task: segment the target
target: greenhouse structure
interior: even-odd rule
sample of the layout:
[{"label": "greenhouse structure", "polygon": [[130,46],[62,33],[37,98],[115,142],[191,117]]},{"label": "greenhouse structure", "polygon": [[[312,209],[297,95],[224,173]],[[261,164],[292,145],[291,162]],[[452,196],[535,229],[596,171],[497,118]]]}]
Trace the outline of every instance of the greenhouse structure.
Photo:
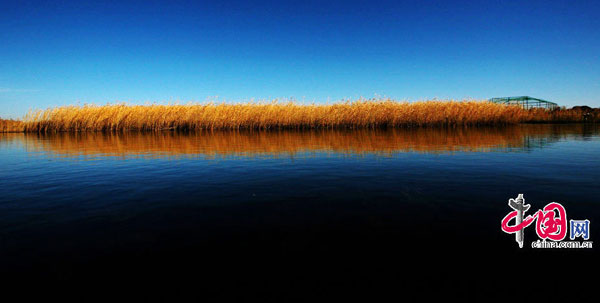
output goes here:
[{"label": "greenhouse structure", "polygon": [[508,97],[492,98],[488,100],[491,102],[500,104],[517,105],[522,107],[525,109],[537,108],[554,109],[558,108],[558,105],[556,103],[541,99],[535,98],[528,96],[519,96],[517,97]]}]

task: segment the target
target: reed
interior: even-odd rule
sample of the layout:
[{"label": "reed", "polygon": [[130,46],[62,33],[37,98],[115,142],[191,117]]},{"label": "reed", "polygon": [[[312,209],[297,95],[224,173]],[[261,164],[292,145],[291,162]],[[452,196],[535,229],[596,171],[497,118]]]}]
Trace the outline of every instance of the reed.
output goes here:
[{"label": "reed", "polygon": [[28,132],[101,131],[115,131],[132,130],[145,131],[168,130],[267,129],[315,129],[405,127],[432,126],[468,126],[513,124],[523,122],[554,122],[579,121],[581,113],[543,110],[525,110],[516,106],[510,106],[478,101],[424,101],[412,103],[389,100],[359,100],[332,104],[312,104],[308,105],[291,102],[271,102],[238,104],[214,103],[203,104],[137,105],[120,104],[72,106],[66,106],[30,112],[25,118],[23,129]]},{"label": "reed", "polygon": [[0,119],[0,133],[17,132],[23,132],[24,130],[24,124],[22,121],[9,119]]},{"label": "reed", "polygon": [[587,110],[579,109],[566,109],[548,110],[536,108],[524,111],[523,118],[523,122],[532,123],[558,123],[581,122],[600,122],[600,109],[594,109]]},{"label": "reed", "polygon": [[278,102],[237,104],[222,104],[152,105],[136,105],[112,104],[101,106],[92,105],[59,107],[30,113],[25,120],[25,130],[37,132],[143,130],[159,130],[170,129],[181,130],[220,129],[280,129],[285,128],[296,129],[319,128],[365,128],[438,125],[489,125],[518,123],[523,113],[519,108],[481,102],[430,101],[411,103],[386,100],[358,100],[360,101],[323,105],[319,104],[305,105],[290,102],[282,103]]}]

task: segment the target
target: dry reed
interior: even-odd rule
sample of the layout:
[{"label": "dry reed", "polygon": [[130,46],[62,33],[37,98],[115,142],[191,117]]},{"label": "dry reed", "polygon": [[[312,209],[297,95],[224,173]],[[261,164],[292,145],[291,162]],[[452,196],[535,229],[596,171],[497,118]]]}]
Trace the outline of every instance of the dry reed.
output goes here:
[{"label": "dry reed", "polygon": [[[27,132],[98,131],[148,130],[261,129],[301,129],[368,128],[422,126],[468,126],[513,124],[523,122],[572,122],[583,121],[584,113],[570,110],[547,111],[542,109],[526,110],[516,106],[510,106],[478,101],[424,101],[412,103],[387,100],[360,100],[333,104],[316,104],[306,105],[289,102],[250,103],[242,104],[211,103],[205,104],[137,105],[115,104],[102,105],[66,106],[30,112],[24,119],[23,130]],[[591,118],[598,120],[597,114]]]},{"label": "dry reed", "polygon": [[524,112],[518,108],[482,102],[454,102],[432,101],[411,103],[386,100],[361,101],[326,105],[303,105],[290,102],[286,103],[213,104],[165,105],[134,105],[116,104],[101,106],[92,105],[60,107],[31,113],[25,118],[25,130],[34,132],[144,130],[162,130],[166,129],[185,130],[216,129],[278,129],[285,128],[296,129],[319,128],[366,128],[435,125],[489,125],[518,123]]},{"label": "dry reed", "polygon": [[24,123],[21,121],[9,119],[8,120],[2,119],[0,119],[0,133],[17,132],[23,132],[24,130]]}]

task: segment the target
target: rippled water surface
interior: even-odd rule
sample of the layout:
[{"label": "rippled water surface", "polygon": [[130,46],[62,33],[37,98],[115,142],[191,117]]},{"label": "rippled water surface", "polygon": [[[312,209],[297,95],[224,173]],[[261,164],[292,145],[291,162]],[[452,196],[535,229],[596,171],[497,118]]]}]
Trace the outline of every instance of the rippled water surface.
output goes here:
[{"label": "rippled water surface", "polygon": [[[242,294],[278,299],[317,293],[332,295],[359,286],[398,288],[409,284],[421,289],[440,288],[466,293],[475,280],[488,287],[502,281],[480,282],[511,265],[513,257],[526,261],[580,258],[591,258],[597,249],[541,252],[526,246],[538,238],[533,227],[525,230],[525,248],[519,250],[513,236],[500,231],[500,221],[510,210],[506,201],[521,192],[535,210],[554,200],[563,203],[570,218],[591,220],[592,241],[597,234],[600,196],[600,128],[592,125],[523,125],[501,128],[314,131],[155,133],[0,134],[0,255],[3,272],[18,281],[50,281],[85,289],[86,281],[110,281],[122,287],[129,281],[140,281],[150,295],[149,286],[172,281],[183,289],[195,289],[194,294],[231,295],[230,289],[243,290]],[[471,278],[455,279],[456,273],[463,271]],[[209,277],[209,285],[199,281]]]}]

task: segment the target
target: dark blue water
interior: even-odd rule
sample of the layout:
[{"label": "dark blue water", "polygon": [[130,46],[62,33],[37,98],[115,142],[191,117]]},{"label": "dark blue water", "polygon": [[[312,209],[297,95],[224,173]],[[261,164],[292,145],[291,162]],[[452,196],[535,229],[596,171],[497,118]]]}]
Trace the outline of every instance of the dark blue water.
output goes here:
[{"label": "dark blue water", "polygon": [[[534,211],[553,201],[564,204],[569,219],[590,219],[591,241],[598,235],[600,192],[600,128],[592,125],[526,125],[496,129],[412,130],[200,133],[55,134],[51,135],[0,134],[0,263],[5,288],[51,286],[49,291],[77,299],[87,299],[124,290],[135,299],[213,298],[273,301],[388,295],[400,298],[409,294],[469,297],[479,294],[510,294],[509,280],[516,277],[532,288],[524,293],[535,297],[555,270],[581,271],[592,265],[597,249],[532,249],[530,243],[538,239],[533,226],[525,230],[525,248],[519,249],[513,235],[502,233],[499,222],[510,210],[506,201],[522,192]],[[575,297],[587,293],[570,287],[566,276],[560,281],[551,278],[553,287]]]}]

